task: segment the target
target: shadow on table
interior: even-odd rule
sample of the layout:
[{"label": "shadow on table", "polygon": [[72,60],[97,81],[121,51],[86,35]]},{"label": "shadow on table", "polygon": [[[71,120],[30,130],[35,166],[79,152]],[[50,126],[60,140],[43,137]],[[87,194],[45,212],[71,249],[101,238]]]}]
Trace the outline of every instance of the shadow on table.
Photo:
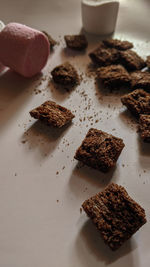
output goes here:
[{"label": "shadow on table", "polygon": [[138,135],[137,139],[138,143],[138,146],[140,155],[145,156],[150,156],[150,143],[146,143],[144,142],[143,141],[140,136],[141,135]]},{"label": "shadow on table", "polygon": [[138,147],[139,152],[138,154],[138,158],[140,166],[144,169],[144,173],[145,172],[150,170],[150,143],[144,143],[140,137],[140,136],[137,137]]},{"label": "shadow on table", "polygon": [[65,47],[62,51],[62,58],[67,57],[69,58],[70,57],[82,56],[86,55],[86,49],[82,51],[74,50],[67,47]]},{"label": "shadow on table", "polygon": [[[114,107],[122,106],[121,99],[122,96],[130,92],[130,91],[128,87],[125,87],[113,89],[105,87],[96,77],[95,82],[95,86],[96,94],[98,98],[101,103],[101,104],[106,105],[112,103],[110,104],[115,106]],[[95,68],[97,68],[90,63],[88,66],[90,68],[94,68],[93,71],[95,71]]]},{"label": "shadow on table", "polygon": [[71,93],[75,88],[77,86],[73,87],[67,88],[57,84],[52,80],[54,79],[52,79],[49,81],[49,85],[48,85],[50,89],[53,99],[55,99],[55,101],[63,102],[61,101],[63,101],[70,96]]},{"label": "shadow on table", "polygon": [[135,133],[138,129],[138,120],[132,115],[128,109],[124,109],[126,110],[120,111],[119,115],[119,119],[128,127],[126,128],[129,128],[133,130],[135,130]]},{"label": "shadow on table", "polygon": [[1,130],[5,124],[9,122],[9,119],[12,119],[19,110],[23,104],[24,106],[26,102],[31,95],[36,84],[42,76],[42,74],[37,75],[32,78],[26,78],[8,69],[8,70],[0,75],[0,114],[1,112],[0,120]]},{"label": "shadow on table", "polygon": [[45,157],[52,153],[58,145],[60,141],[64,135],[71,125],[71,123],[61,128],[60,129],[44,125],[42,122],[38,121],[37,121],[23,134],[22,139],[22,143],[28,143],[29,149],[34,150],[38,149],[40,153],[41,156]]},{"label": "shadow on table", "polygon": [[[94,185],[92,186],[97,187],[97,191],[98,191],[107,186],[111,181],[113,177],[116,170],[118,171],[116,167],[107,173],[103,173],[97,170],[95,170],[87,166],[83,166],[81,163],[77,163],[77,164],[73,170],[69,181],[69,185],[72,191],[77,195],[82,193],[84,187],[88,188],[89,185]],[[118,173],[116,176],[118,177]],[[115,183],[114,179],[113,180]],[[116,180],[116,177],[115,178]]]},{"label": "shadow on table", "polygon": [[[83,266],[89,266],[88,263],[89,263],[91,259],[91,255],[95,258],[94,263],[94,267],[100,266],[100,262],[102,262],[108,265],[116,261],[120,258],[123,257],[128,254],[132,252],[131,251],[135,250],[137,246],[136,245],[135,241],[133,238],[127,241],[123,244],[121,248],[120,248],[116,251],[115,252],[110,250],[109,247],[106,246],[101,237],[100,234],[96,228],[90,220],[87,220],[81,229],[76,241],[76,250],[77,248],[78,257],[82,260],[83,264]],[[128,256],[128,266],[133,266],[132,263],[132,255],[130,255],[130,259]],[[85,257],[85,249],[87,250],[86,255]]]}]

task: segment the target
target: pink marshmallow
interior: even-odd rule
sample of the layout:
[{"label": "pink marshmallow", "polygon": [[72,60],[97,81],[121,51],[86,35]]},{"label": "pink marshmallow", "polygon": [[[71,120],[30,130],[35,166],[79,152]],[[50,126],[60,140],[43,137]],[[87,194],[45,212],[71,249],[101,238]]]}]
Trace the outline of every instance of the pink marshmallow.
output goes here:
[{"label": "pink marshmallow", "polygon": [[5,68],[5,67],[0,61],[0,74]]},{"label": "pink marshmallow", "polygon": [[9,23],[0,33],[0,61],[3,65],[7,66],[18,73],[26,77],[31,77],[40,72],[45,65],[47,61],[49,54],[50,49],[48,40],[46,36],[41,32],[21,24],[15,23]]}]

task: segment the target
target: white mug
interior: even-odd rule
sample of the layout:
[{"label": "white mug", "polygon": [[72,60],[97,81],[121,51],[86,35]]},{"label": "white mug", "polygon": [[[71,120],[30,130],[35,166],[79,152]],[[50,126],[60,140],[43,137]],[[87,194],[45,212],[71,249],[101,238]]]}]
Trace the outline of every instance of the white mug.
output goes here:
[{"label": "white mug", "polygon": [[84,28],[86,32],[94,34],[103,35],[107,35],[113,33],[115,29],[117,18],[119,7],[119,1],[115,0],[82,0],[81,2],[82,14],[82,18],[83,28]]}]

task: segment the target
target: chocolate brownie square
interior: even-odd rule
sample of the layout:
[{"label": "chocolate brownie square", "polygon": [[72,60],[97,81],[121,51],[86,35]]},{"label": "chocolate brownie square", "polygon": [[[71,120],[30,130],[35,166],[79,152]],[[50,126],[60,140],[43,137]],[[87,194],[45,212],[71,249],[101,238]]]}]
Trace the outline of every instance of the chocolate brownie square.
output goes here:
[{"label": "chocolate brownie square", "polygon": [[75,50],[83,50],[87,48],[88,44],[87,40],[85,36],[86,35],[81,34],[79,35],[68,35],[64,36],[64,37],[67,47]]},{"label": "chocolate brownie square", "polygon": [[102,67],[97,70],[97,79],[101,81],[105,86],[113,89],[114,88],[129,86],[130,86],[130,76],[129,74],[123,66],[119,65],[109,65],[111,66]]},{"label": "chocolate brownie square", "polygon": [[150,56],[147,56],[146,63],[148,68],[150,68]]},{"label": "chocolate brownie square", "polygon": [[42,31],[47,37],[51,48],[53,48],[57,43],[51,36],[51,35],[46,32],[47,31]]},{"label": "chocolate brownie square", "polygon": [[120,51],[120,64],[122,65],[129,71],[139,70],[145,67],[146,65],[145,61],[135,52],[131,50],[127,50],[125,51]]},{"label": "chocolate brownie square", "polygon": [[146,115],[142,114],[143,115],[140,115],[139,123],[139,127],[140,135],[143,141],[149,143],[150,143],[150,115]]},{"label": "chocolate brownie square", "polygon": [[86,136],[81,145],[76,152],[75,156],[75,160],[76,159],[82,162],[86,165],[99,170],[103,172],[108,172],[111,168],[115,166],[117,160],[121,152],[125,145],[124,146],[123,140],[107,133],[100,130],[95,129],[91,128],[88,132]]},{"label": "chocolate brownie square", "polygon": [[150,74],[149,72],[135,71],[136,72],[132,72],[131,75],[131,85],[133,89],[139,89],[137,88],[148,90],[150,91]]},{"label": "chocolate brownie square", "polygon": [[79,78],[78,74],[76,70],[69,62],[65,62],[65,63],[54,68],[51,73],[53,78],[54,82],[59,84],[63,86],[69,86],[71,87],[76,85],[79,84]]},{"label": "chocolate brownie square", "polygon": [[74,117],[74,116],[71,111],[66,108],[59,105],[52,101],[46,101],[40,106],[30,111],[30,114],[33,118],[38,119],[43,122],[47,125],[56,127],[60,128],[70,122]]},{"label": "chocolate brownie square", "polygon": [[137,89],[130,93],[125,95],[121,98],[122,103],[129,109],[131,113],[137,117],[141,114],[150,114],[150,94],[141,89]]},{"label": "chocolate brownie square", "polygon": [[113,48],[108,48],[102,43],[104,42],[101,42],[98,47],[99,48],[97,48],[93,51],[89,53],[89,57],[90,57],[93,63],[101,67],[102,66],[106,66],[110,65],[115,64],[118,62],[119,57],[119,53],[117,49]]},{"label": "chocolate brownie square", "polygon": [[127,50],[133,48],[133,44],[131,42],[127,41],[123,41],[116,39],[105,39],[107,40],[103,40],[104,45],[111,48],[115,48],[119,50]]},{"label": "chocolate brownie square", "polygon": [[112,183],[106,187],[104,191],[100,192],[94,196],[85,201],[82,205],[82,207],[99,231],[101,236],[104,241],[109,247],[113,251],[118,249],[126,241],[137,231],[146,223],[146,219],[145,210],[136,202],[130,197],[124,187],[113,183]]}]

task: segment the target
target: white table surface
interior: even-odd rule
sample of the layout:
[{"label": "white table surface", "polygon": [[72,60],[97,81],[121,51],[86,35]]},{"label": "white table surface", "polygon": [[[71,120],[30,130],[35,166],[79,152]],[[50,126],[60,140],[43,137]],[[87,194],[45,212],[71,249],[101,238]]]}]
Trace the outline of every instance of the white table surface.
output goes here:
[{"label": "white table surface", "polygon": [[[1,1],[0,18],[6,23],[13,21],[23,23],[36,28],[47,31],[60,42],[51,55],[42,77],[30,79],[24,79],[10,71],[1,74],[0,79],[0,207],[0,267],[101,267],[105,266],[118,267],[150,267],[150,240],[149,236],[150,230],[149,216],[150,212],[150,145],[146,145],[141,142],[136,131],[136,124],[131,122],[132,118],[120,102],[120,94],[114,94],[96,87],[93,78],[89,78],[84,75],[81,85],[75,90],[69,93],[54,88],[49,80],[52,68],[65,60],[70,60],[76,67],[79,73],[85,73],[86,67],[90,61],[87,54],[70,53],[63,49],[64,45],[63,36],[70,33],[78,33],[81,29],[80,1],[70,0],[35,0],[7,0]],[[101,190],[111,182],[115,182],[124,186],[132,197],[145,208],[148,222],[127,242],[117,252],[111,252],[103,243],[98,232],[82,211],[80,215],[80,207],[83,201]],[[106,131],[123,138],[126,145],[119,159],[115,170],[105,174],[86,167],[77,168],[77,161],[72,158],[90,126]],[[134,41],[135,49],[141,56],[146,57],[150,52],[150,18],[149,14],[150,4],[148,0],[120,0],[121,4],[115,36]],[[29,117],[30,110],[49,98],[77,112],[73,124],[61,130],[53,130],[43,126]],[[90,42],[88,52],[95,46],[99,38],[88,36]],[[95,119],[99,119],[98,123],[93,123],[87,117],[99,112]],[[91,108],[86,112],[85,108],[90,101]],[[87,93],[87,99],[81,94],[82,90]],[[35,94],[35,89],[42,89],[41,93]],[[86,121],[80,122],[78,118],[82,118],[86,116]]]}]

